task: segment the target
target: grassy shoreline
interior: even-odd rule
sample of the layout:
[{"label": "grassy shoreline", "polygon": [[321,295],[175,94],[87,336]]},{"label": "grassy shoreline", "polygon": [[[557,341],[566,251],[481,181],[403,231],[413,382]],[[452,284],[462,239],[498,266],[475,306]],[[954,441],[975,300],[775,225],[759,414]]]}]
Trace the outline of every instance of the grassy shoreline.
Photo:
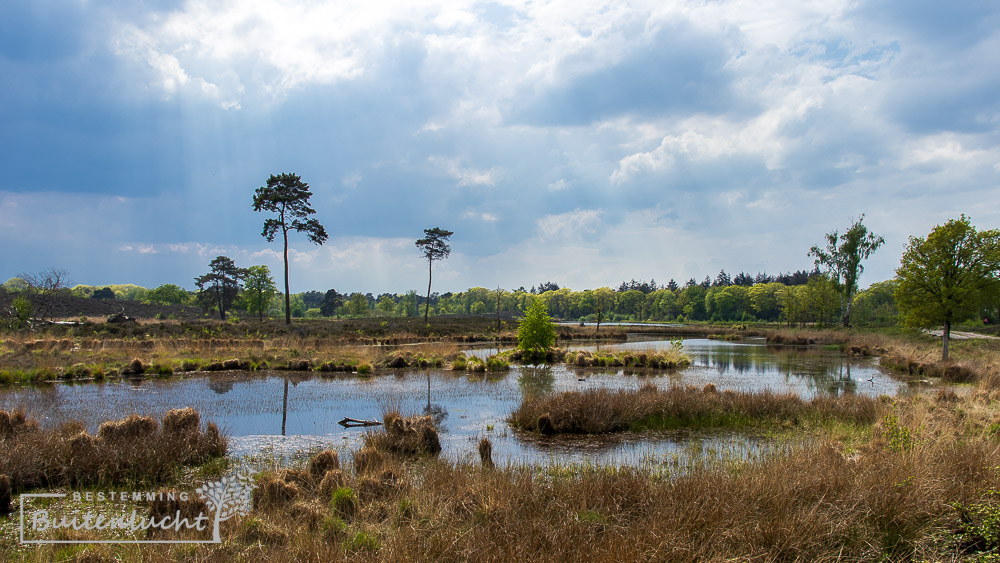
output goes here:
[{"label": "grassy shoreline", "polygon": [[[809,445],[751,461],[729,463],[667,479],[632,468],[585,467],[495,467],[485,462],[490,450],[479,443],[483,464],[455,463],[436,459],[432,431],[425,418],[392,419],[392,430],[376,432],[350,464],[342,465],[336,452],[321,452],[301,466],[259,473],[252,512],[223,523],[221,544],[190,546],[152,545],[92,545],[21,547],[6,537],[0,545],[4,559],[34,561],[74,558],[158,561],[165,560],[229,561],[249,558],[276,561],[314,560],[411,561],[444,560],[590,560],[597,561],[701,559],[714,560],[983,560],[1000,552],[998,532],[991,524],[1000,514],[1000,445],[992,422],[1000,415],[997,403],[979,393],[968,397],[923,395],[879,403],[877,421],[866,431],[838,437],[818,427],[818,439]],[[93,539],[89,532],[68,532],[66,538]],[[175,482],[170,487],[194,486]]]}]

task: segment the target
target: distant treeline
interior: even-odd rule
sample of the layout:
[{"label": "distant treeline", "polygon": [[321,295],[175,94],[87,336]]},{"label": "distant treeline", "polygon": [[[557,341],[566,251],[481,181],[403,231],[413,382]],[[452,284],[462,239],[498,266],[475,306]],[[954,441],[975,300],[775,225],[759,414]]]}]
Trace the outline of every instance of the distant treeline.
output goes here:
[{"label": "distant treeline", "polygon": [[[531,299],[542,299],[553,317],[564,320],[613,322],[620,321],[763,321],[770,322],[836,324],[840,310],[839,296],[828,278],[817,270],[771,275],[765,273],[729,275],[723,270],[713,279],[707,275],[701,283],[692,278],[680,285],[673,279],[662,286],[655,281],[624,281],[614,289],[608,287],[575,291],[550,281],[512,290],[475,287],[463,292],[431,293],[431,314],[470,314],[523,313]],[[342,293],[331,289],[291,294],[291,316],[301,318],[335,317],[344,318],[388,316],[416,317],[427,299],[412,290],[402,294]],[[173,284],[166,284],[150,289],[131,284],[102,286],[79,285],[62,290],[77,297],[131,300],[147,303],[205,305],[198,294]],[[896,323],[897,311],[893,295],[894,281],[876,283],[854,297],[852,319],[856,324],[887,325]],[[281,299],[272,299],[268,315],[278,317],[283,315]],[[248,304],[239,297],[230,309],[232,313],[248,312]],[[3,285],[6,290],[15,291],[22,289],[18,278],[12,278]]]}]

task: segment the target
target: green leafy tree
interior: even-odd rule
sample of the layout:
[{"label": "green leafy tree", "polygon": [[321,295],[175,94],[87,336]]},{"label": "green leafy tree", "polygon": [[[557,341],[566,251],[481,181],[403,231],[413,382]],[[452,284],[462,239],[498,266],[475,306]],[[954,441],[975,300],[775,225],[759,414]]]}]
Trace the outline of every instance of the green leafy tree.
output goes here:
[{"label": "green leafy tree", "polygon": [[614,308],[616,295],[609,287],[601,287],[593,291],[593,309],[596,315],[596,322],[595,335],[599,330],[601,322],[606,313]]},{"label": "green leafy tree", "polygon": [[12,326],[15,328],[25,328],[29,327],[33,312],[33,308],[31,303],[25,296],[17,296],[12,300],[11,307],[11,314],[13,318],[13,322]]},{"label": "green leafy tree", "polygon": [[867,259],[874,251],[884,244],[884,238],[868,231],[867,227],[863,224],[864,213],[841,235],[836,230],[826,235],[827,244],[825,249],[814,245],[808,254],[815,257],[815,264],[826,268],[835,289],[839,294],[841,307],[841,320],[844,327],[849,327],[852,301],[858,290],[858,281],[864,269],[862,261]]},{"label": "green leafy tree", "polygon": [[324,295],[322,303],[320,305],[321,314],[326,317],[331,317],[337,315],[339,309],[344,303],[344,296],[342,295],[334,289],[329,289]]},{"label": "green leafy tree", "polygon": [[218,308],[221,320],[225,320],[227,311],[239,295],[245,271],[237,266],[233,260],[224,256],[217,256],[210,264],[211,271],[194,279],[199,290],[198,299],[206,311],[214,307]]},{"label": "green leafy tree", "polygon": [[116,294],[111,288],[106,286],[102,288],[96,289],[91,293],[91,298],[96,299],[108,300],[112,300],[116,298]]},{"label": "green leafy tree", "polygon": [[855,322],[859,324],[889,326],[898,324],[898,309],[894,295],[895,289],[897,284],[896,280],[888,280],[872,284],[868,289],[861,291],[855,296],[852,308]]},{"label": "green leafy tree", "polygon": [[391,316],[394,312],[396,307],[396,303],[392,296],[388,294],[384,294],[378,297],[376,304],[376,310]]},{"label": "green leafy tree", "polygon": [[517,335],[518,347],[527,357],[539,358],[554,345],[556,338],[555,325],[550,318],[543,300],[535,297],[529,304],[525,315],[520,321]]},{"label": "green leafy tree", "polygon": [[364,294],[356,292],[351,294],[350,299],[347,304],[350,316],[363,317],[368,315],[369,309],[369,304]]},{"label": "green leafy tree", "polygon": [[412,317],[418,316],[419,312],[417,295],[415,290],[409,290],[403,297],[399,304],[401,316]]},{"label": "green leafy tree", "polygon": [[[175,284],[162,284],[146,293],[145,299],[151,303],[157,303],[166,305],[173,304],[182,304],[188,302],[189,296],[187,291]],[[95,299],[101,289],[94,292]],[[105,289],[110,291],[110,287]]]},{"label": "green leafy tree", "polygon": [[266,186],[259,187],[255,193],[253,201],[253,210],[275,213],[277,217],[268,218],[264,223],[262,235],[268,242],[272,242],[279,230],[282,234],[283,244],[285,304],[285,313],[286,325],[291,323],[291,313],[288,270],[288,231],[295,231],[305,233],[311,242],[321,245],[329,238],[324,227],[314,218],[308,217],[316,212],[309,204],[309,200],[312,195],[308,185],[296,174],[285,173],[270,176]]},{"label": "green leafy tree", "polygon": [[770,283],[757,283],[750,287],[748,293],[751,305],[758,315],[760,319],[764,320],[773,321],[779,318],[781,311],[781,294],[785,289],[785,285],[771,281]]},{"label": "green leafy tree", "polygon": [[982,303],[995,295],[999,285],[998,274],[1000,267],[1000,230],[977,231],[964,214],[959,218],[933,228],[926,238],[911,237],[896,271],[898,282],[895,292],[896,301],[905,325],[925,327],[943,325],[942,343],[942,360],[948,360],[950,331],[953,324],[977,314]]},{"label": "green leafy tree", "polygon": [[270,274],[269,268],[265,265],[256,265],[246,269],[244,280],[244,297],[249,313],[258,315],[260,321],[262,321],[265,313],[269,310],[271,302],[278,290],[276,285]]},{"label": "green leafy tree", "polygon": [[17,292],[21,292],[27,290],[28,286],[26,282],[22,278],[18,277],[11,277],[3,284],[3,288],[8,291],[16,293]]},{"label": "green leafy tree", "polygon": [[436,227],[432,229],[424,229],[425,237],[416,241],[415,244],[421,251],[424,257],[428,259],[429,271],[429,277],[427,297],[427,302],[425,308],[425,323],[427,322],[429,311],[431,291],[432,271],[433,261],[447,258],[450,254],[451,249],[448,240],[455,233]]},{"label": "green leafy tree", "polygon": [[802,294],[805,308],[804,313],[819,325],[823,326],[836,322],[839,294],[837,288],[826,274],[811,277],[805,286],[805,290]]}]

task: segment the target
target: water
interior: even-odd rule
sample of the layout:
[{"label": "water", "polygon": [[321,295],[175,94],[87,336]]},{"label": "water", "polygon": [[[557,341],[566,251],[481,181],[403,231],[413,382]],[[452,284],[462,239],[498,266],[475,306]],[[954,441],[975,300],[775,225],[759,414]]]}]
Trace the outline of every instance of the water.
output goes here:
[{"label": "water", "polygon": [[[720,389],[788,391],[807,397],[825,394],[858,393],[875,395],[899,393],[904,385],[878,370],[871,359],[851,359],[837,352],[811,348],[769,348],[761,342],[736,343],[689,338],[683,346],[693,363],[689,368],[668,374],[630,374],[621,369],[580,369],[563,366],[514,368],[505,375],[461,374],[445,370],[404,370],[367,377],[344,375],[333,377],[282,372],[231,372],[126,382],[63,384],[17,389],[0,393],[0,409],[24,408],[46,426],[77,419],[93,432],[101,421],[119,418],[133,412],[158,416],[172,408],[194,406],[205,420],[215,421],[231,438],[231,452],[237,456],[293,458],[297,453],[331,447],[345,453],[360,448],[365,429],[345,429],[337,424],[342,418],[379,419],[386,408],[397,408],[404,414],[431,413],[437,422],[445,458],[460,461],[475,461],[477,441],[485,435],[493,442],[493,456],[496,463],[574,463],[628,465],[672,469],[706,457],[753,458],[775,446],[765,438],[741,433],[700,432],[626,433],[609,436],[544,438],[515,432],[503,421],[525,395],[595,388],[637,388],[649,381],[661,386],[714,383]],[[671,346],[670,340],[650,340],[600,347],[652,351]],[[286,380],[288,384],[287,410],[282,408]]]}]

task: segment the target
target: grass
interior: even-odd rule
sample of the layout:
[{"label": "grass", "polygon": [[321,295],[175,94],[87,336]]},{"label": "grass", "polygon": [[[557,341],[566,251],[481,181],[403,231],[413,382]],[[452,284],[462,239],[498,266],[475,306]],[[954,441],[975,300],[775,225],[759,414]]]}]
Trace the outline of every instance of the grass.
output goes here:
[{"label": "grass", "polygon": [[565,364],[577,367],[616,367],[666,369],[673,369],[685,367],[691,364],[690,358],[683,353],[681,344],[679,340],[675,340],[672,347],[667,350],[657,351],[653,350],[639,351],[632,350],[626,351],[604,351],[592,352],[588,351],[570,352],[564,355]]},{"label": "grass", "polygon": [[46,560],[61,556],[150,561],[171,560],[227,561],[249,558],[274,561],[363,559],[368,561],[429,560],[569,560],[608,561],[657,560],[988,560],[1000,551],[996,522],[1000,520],[1000,442],[985,429],[1000,415],[997,403],[980,390],[958,398],[921,395],[878,403],[870,432],[857,442],[845,443],[826,437],[762,458],[661,478],[638,469],[597,467],[577,468],[496,467],[492,469],[426,457],[382,453],[377,462],[359,465],[357,451],[354,470],[336,468],[330,451],[317,454],[300,469],[290,468],[260,475],[252,514],[224,523],[222,544],[194,546],[147,545],[141,546],[45,546],[18,551],[9,544],[0,544],[6,559]]},{"label": "grass", "polygon": [[793,394],[780,394],[768,392],[719,392],[710,383],[702,389],[676,386],[660,389],[650,383],[636,390],[592,389],[526,397],[508,419],[512,426],[545,434],[577,433],[598,434],[631,430],[688,428],[719,428],[780,427],[785,424],[823,423],[827,421],[837,421],[855,424],[870,424],[876,421],[882,409],[882,400],[864,396],[848,395],[837,397],[820,397],[807,402]]},{"label": "grass", "polygon": [[[492,445],[486,438],[469,442],[463,459],[481,461],[456,463],[432,454],[426,444],[434,425],[385,413],[386,430],[374,433],[343,467],[336,452],[321,452],[303,465],[260,474],[252,513],[223,523],[221,545],[93,545],[18,547],[8,526],[0,539],[0,558],[7,560],[269,560],[273,561],[524,560],[988,560],[1000,557],[1000,347],[992,342],[953,341],[953,363],[972,372],[972,385],[890,400],[848,396],[807,402],[782,394],[726,393],[710,388],[645,388],[636,392],[552,395],[524,408],[525,429],[546,415],[553,431],[609,431],[680,426],[778,428],[783,436],[797,436],[807,429],[812,439],[768,454],[666,475],[652,470],[590,466],[492,466]],[[4,370],[89,370],[109,374],[139,358],[144,366],[180,367],[234,359],[271,367],[305,359],[311,367],[370,364],[376,372],[400,356],[410,367],[439,358],[456,368],[458,340],[422,347],[381,347],[311,335],[292,332],[238,335],[227,331],[197,338],[150,330],[150,338],[102,338],[96,347],[73,335],[41,338],[42,345],[19,336],[0,345],[0,363]],[[163,421],[119,420],[89,438],[93,445],[119,443],[122,451],[156,449],[155,457],[124,458],[90,486],[115,487],[137,479],[176,481],[181,455],[165,455],[172,440],[157,439],[165,432],[203,431],[189,413],[178,412]],[[63,453],[81,429],[68,426],[46,434],[20,414],[0,416],[0,472],[30,470],[68,488],[73,464]],[[829,331],[775,331],[786,342],[810,341],[858,355],[895,355],[916,363],[918,377],[929,377],[940,343],[917,335]],[[212,457],[186,475],[195,479],[214,478],[233,464]],[[157,460],[169,461],[164,470],[139,470]],[[242,323],[217,330],[234,331],[251,325]],[[463,358],[465,367],[489,363]],[[733,328],[734,333],[774,330]]]},{"label": "grass", "polygon": [[170,481],[182,465],[200,464],[224,455],[226,450],[226,440],[212,422],[202,429],[199,414],[191,408],[172,410],[165,414],[161,423],[152,418],[133,414],[120,420],[101,423],[97,435],[90,435],[79,423],[67,423],[56,429],[41,429],[36,421],[26,417],[23,412],[0,411],[0,449],[5,453],[0,458],[0,475],[8,476],[13,491],[20,492],[38,487],[103,486],[127,483],[155,484]]},{"label": "grass", "polygon": [[[728,469],[709,469],[672,479],[659,479],[632,468],[595,468],[572,471],[540,471],[532,467],[507,467],[484,471],[477,467],[428,458],[412,462],[403,457],[385,456],[379,469],[343,473],[344,483],[325,497],[309,470],[284,470],[262,477],[261,489],[270,479],[295,492],[278,502],[258,503],[250,516],[237,519],[223,530],[223,544],[201,546],[187,556],[209,561],[224,561],[252,552],[255,558],[280,561],[361,559],[370,560],[567,560],[612,561],[635,560],[854,560],[955,559],[981,557],[997,552],[998,443],[981,431],[981,423],[996,415],[995,405],[966,397],[953,404],[917,397],[886,406],[895,417],[896,431],[881,418],[864,444],[847,445],[829,440]],[[124,559],[162,560],[178,557],[178,548],[169,546],[114,546],[102,553]],[[907,448],[894,447],[892,435],[904,427],[915,437]],[[53,554],[56,548],[45,546],[33,552],[39,559]]]}]

